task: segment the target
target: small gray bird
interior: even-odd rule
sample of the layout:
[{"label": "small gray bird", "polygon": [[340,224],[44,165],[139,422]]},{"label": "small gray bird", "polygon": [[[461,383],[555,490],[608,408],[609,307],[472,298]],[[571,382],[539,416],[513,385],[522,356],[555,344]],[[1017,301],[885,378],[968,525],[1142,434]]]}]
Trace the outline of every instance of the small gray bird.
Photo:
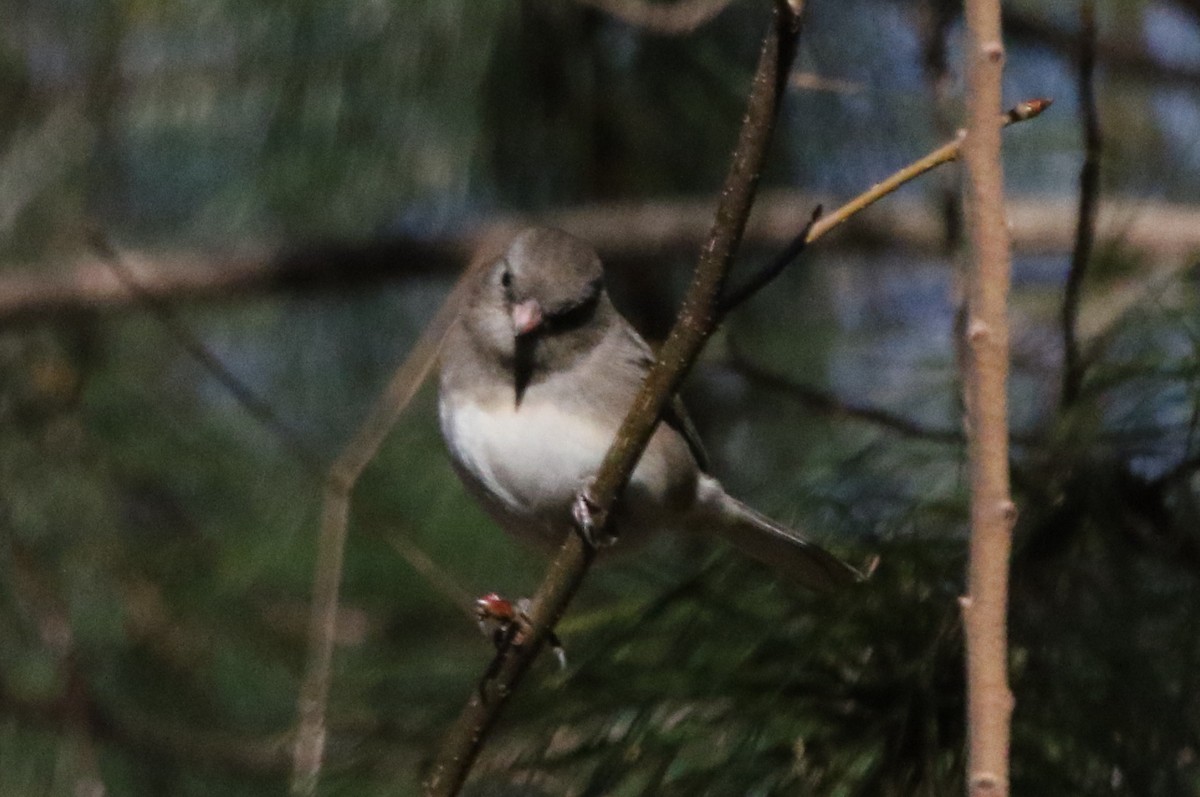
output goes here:
[{"label": "small gray bird", "polygon": [[[577,493],[596,472],[654,359],[651,349],[612,304],[605,289],[601,261],[590,244],[558,230],[534,228],[519,233],[502,256],[480,272],[446,338],[441,357],[439,413],[442,432],[454,464],[466,487],[507,532],[547,548],[559,544],[573,528],[572,505]],[[614,520],[624,548],[628,538],[664,530],[716,532],[752,557],[805,586],[825,590],[857,581],[858,572],[789,528],[777,524],[728,495],[718,481],[706,473],[706,458],[678,397],[664,415],[619,502]]]}]

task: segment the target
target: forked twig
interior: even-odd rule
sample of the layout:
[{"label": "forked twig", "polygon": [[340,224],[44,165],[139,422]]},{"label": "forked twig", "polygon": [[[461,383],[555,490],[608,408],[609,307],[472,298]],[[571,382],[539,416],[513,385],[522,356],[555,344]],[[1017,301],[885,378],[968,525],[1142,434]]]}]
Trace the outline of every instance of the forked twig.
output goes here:
[{"label": "forked twig", "polygon": [[307,797],[315,794],[324,754],[326,729],[326,707],[329,693],[337,611],[351,492],[362,472],[374,456],[399,415],[412,399],[432,369],[446,332],[457,312],[476,267],[487,260],[481,257],[463,275],[426,329],[408,357],[396,372],[355,436],[330,467],[323,490],[323,504],[315,570],[309,634],[309,649],[298,699],[298,717],[293,750],[291,795]]},{"label": "forked twig", "polygon": [[[922,158],[903,168],[829,214],[824,216],[811,226],[807,241],[812,243],[859,212],[896,190],[904,184],[943,164],[956,160],[960,155],[962,144],[962,131],[957,137]],[[1035,118],[1051,105],[1052,99],[1040,98],[1018,103],[1003,116],[1005,126]]]},{"label": "forked twig", "polygon": [[[747,284],[737,289],[721,300],[718,310],[722,317],[747,300],[778,276],[802,253],[805,247],[908,182],[942,165],[956,160],[960,154],[962,138],[961,132],[955,139],[898,171],[840,207],[831,214],[824,216],[820,204],[816,207],[809,221],[801,231],[769,265],[749,280]],[[1034,99],[1019,104],[1003,115],[1005,126],[1034,118],[1042,113],[1051,103],[1051,99]]]},{"label": "forked twig", "polygon": [[809,221],[800,232],[765,268],[761,270],[743,285],[721,298],[717,308],[718,323],[730,312],[745,302],[781,274],[803,251],[807,246],[811,229],[820,217],[823,208],[819,205],[814,210]]}]

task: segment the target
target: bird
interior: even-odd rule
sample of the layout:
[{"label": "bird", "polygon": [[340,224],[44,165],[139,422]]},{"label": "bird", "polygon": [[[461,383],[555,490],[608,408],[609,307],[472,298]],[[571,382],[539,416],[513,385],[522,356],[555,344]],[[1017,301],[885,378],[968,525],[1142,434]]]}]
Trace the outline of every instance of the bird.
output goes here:
[{"label": "bird", "polygon": [[[603,264],[588,242],[555,228],[533,227],[519,232],[499,257],[479,268],[470,278],[460,311],[448,329],[440,353],[438,411],[440,428],[455,470],[469,492],[500,527],[518,539],[550,551],[578,528],[571,511],[581,490],[595,474],[655,358],[652,349],[613,304],[606,289]],[[616,506],[613,522],[623,548],[663,531],[714,533],[792,582],[823,593],[861,580],[858,571],[789,527],[776,522],[729,495],[709,470],[708,459],[680,399],[672,398]]]}]

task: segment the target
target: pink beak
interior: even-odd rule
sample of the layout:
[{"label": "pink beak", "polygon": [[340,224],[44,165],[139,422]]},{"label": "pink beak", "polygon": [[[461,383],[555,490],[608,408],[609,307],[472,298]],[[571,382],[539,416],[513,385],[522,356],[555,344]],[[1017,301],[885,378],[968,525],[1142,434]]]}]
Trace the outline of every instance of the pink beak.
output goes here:
[{"label": "pink beak", "polygon": [[543,314],[539,303],[534,299],[530,299],[513,305],[510,311],[515,335],[520,337],[536,330],[543,323]]}]

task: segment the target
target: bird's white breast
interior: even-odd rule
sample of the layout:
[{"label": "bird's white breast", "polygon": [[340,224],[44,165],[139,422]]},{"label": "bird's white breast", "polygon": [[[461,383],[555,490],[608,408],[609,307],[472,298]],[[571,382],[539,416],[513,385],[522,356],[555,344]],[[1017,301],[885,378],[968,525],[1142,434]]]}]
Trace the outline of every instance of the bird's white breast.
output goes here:
[{"label": "bird's white breast", "polygon": [[616,426],[604,426],[593,419],[564,412],[552,402],[529,395],[519,407],[507,401],[484,405],[473,401],[443,398],[439,410],[444,434],[453,458],[494,497],[514,512],[526,514],[565,510],[586,479],[594,474],[616,431]]}]

